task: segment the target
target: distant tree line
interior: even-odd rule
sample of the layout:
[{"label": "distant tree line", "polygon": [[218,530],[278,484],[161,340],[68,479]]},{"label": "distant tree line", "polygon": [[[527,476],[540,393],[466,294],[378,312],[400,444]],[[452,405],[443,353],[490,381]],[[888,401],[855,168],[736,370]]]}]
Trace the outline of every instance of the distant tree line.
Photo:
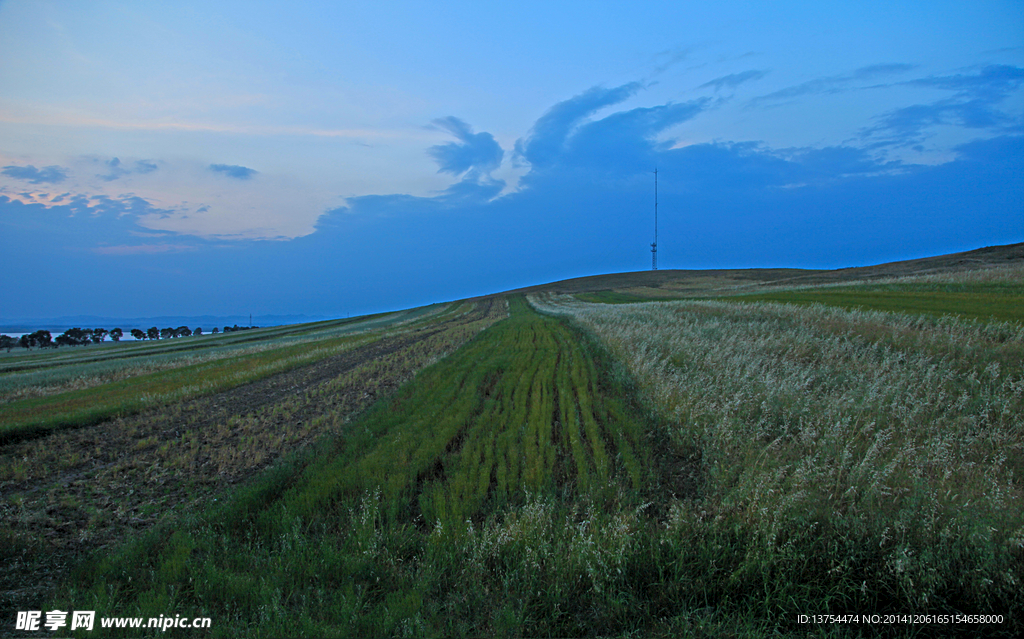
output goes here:
[{"label": "distant tree line", "polygon": [[[226,326],[222,329],[224,333],[232,332],[241,331],[259,328],[258,326],[240,326],[236,324],[232,327]],[[214,332],[218,331],[215,327]]]},{"label": "distant tree line", "polygon": [[[108,336],[115,342],[119,342],[124,333],[120,327],[109,330],[102,328],[89,329],[71,328],[54,338],[49,330],[38,330],[32,333],[27,333],[18,338],[0,334],[0,348],[10,352],[14,347],[19,346],[27,349],[34,348],[56,348],[62,346],[82,346],[94,343],[102,343]],[[171,339],[180,337],[199,336],[203,334],[203,330],[200,326],[193,330],[186,326],[160,329],[154,326],[145,331],[135,328],[130,330],[131,336],[137,340],[146,340]],[[241,327],[237,325],[224,326],[223,333],[259,328],[254,326]],[[214,327],[211,334],[220,334],[220,328]]]},{"label": "distant tree line", "polygon": [[131,336],[137,340],[144,340],[171,339],[179,337],[186,337],[194,335],[202,335],[202,328],[196,328],[194,331],[185,326],[174,328],[169,327],[160,329],[154,326],[145,331],[138,329],[131,329]]}]

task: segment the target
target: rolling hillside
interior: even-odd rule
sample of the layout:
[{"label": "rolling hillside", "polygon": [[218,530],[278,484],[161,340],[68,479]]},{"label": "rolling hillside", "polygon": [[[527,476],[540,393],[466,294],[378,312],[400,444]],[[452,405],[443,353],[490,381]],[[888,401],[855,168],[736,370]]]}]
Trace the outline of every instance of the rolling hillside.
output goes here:
[{"label": "rolling hillside", "polygon": [[[1010,637],[1023,629],[1024,522],[1024,322],[1018,316],[1024,283],[1024,244],[839,271],[665,271],[594,276],[392,314],[202,338],[0,356],[0,606],[4,611],[86,609],[103,616],[210,618],[210,630],[146,630],[167,636],[763,636],[809,632],[823,636],[972,634]],[[912,625],[804,624],[797,617],[807,614],[949,615],[952,621]],[[957,621],[956,614],[989,615],[984,623]],[[80,636],[124,636],[124,630],[98,630]]]},{"label": "rolling hillside", "polygon": [[982,248],[966,252],[877,265],[830,270],[818,270],[771,268],[708,270],[662,270],[589,276],[518,289],[503,294],[561,293],[568,294],[607,291],[627,292],[643,297],[701,297],[711,295],[729,295],[744,292],[751,293],[767,287],[835,284],[862,282],[899,277],[947,274],[1024,264],[1024,243]]}]

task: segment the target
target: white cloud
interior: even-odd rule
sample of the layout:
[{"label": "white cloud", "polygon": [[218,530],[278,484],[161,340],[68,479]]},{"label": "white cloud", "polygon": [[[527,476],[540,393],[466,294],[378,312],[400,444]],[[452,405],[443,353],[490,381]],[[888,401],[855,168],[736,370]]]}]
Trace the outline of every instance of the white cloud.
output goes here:
[{"label": "white cloud", "polygon": [[[50,207],[63,205],[74,199],[91,208],[107,206],[111,201],[123,204],[123,211],[138,210],[129,203],[144,200],[153,209],[148,212],[139,211],[138,223],[144,229],[209,238],[240,239],[271,239],[292,238],[312,233],[316,220],[328,209],[342,204],[337,196],[324,188],[316,188],[305,182],[278,175],[261,173],[258,180],[227,180],[209,169],[210,162],[121,157],[118,166],[128,168],[111,180],[110,158],[80,157],[65,163],[67,178],[58,185],[33,185],[0,173],[0,194],[13,200]],[[22,159],[17,165],[27,165]],[[150,169],[155,163],[157,170]]]}]

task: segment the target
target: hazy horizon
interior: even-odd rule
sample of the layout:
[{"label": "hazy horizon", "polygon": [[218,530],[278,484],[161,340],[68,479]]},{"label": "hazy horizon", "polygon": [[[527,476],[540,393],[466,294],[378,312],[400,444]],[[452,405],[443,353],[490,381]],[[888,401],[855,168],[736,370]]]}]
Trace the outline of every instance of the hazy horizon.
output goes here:
[{"label": "hazy horizon", "polygon": [[898,6],[874,1],[836,8],[794,1],[758,7],[736,1],[706,5],[604,3],[581,9],[535,2],[495,8],[471,3],[360,5],[260,3],[70,4],[7,0],[0,3],[0,249],[10,292],[0,307],[0,319],[82,315],[133,317],[255,314],[338,317],[401,309],[588,275],[650,269],[655,171],[657,167],[660,268],[844,268],[938,255],[1024,241],[1024,16],[1013,2]]}]

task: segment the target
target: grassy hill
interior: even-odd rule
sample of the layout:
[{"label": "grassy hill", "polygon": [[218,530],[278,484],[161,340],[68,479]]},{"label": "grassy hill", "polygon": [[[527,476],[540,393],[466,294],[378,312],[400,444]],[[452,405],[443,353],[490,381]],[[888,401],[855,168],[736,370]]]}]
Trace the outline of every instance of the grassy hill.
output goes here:
[{"label": "grassy hill", "polygon": [[589,276],[517,289],[507,292],[513,294],[559,293],[564,294],[593,293],[607,291],[633,295],[640,299],[669,299],[755,293],[765,289],[858,282],[863,283],[887,279],[984,271],[999,267],[1024,265],[1024,243],[982,248],[966,252],[877,265],[830,270],[763,268],[708,270],[662,270]]},{"label": "grassy hill", "polygon": [[[98,616],[210,618],[210,629],[139,629],[140,634],[180,636],[767,636],[807,633],[824,636],[1014,635],[1023,630],[1024,528],[1024,322],[1020,317],[1024,244],[922,260],[839,271],[666,271],[595,276],[395,314],[216,337],[0,358],[0,560],[0,606],[5,610],[96,610]],[[949,623],[802,623],[800,614],[908,615],[951,615]],[[125,636],[125,629],[98,629],[80,636]],[[981,625],[956,614],[1001,615]]]}]

